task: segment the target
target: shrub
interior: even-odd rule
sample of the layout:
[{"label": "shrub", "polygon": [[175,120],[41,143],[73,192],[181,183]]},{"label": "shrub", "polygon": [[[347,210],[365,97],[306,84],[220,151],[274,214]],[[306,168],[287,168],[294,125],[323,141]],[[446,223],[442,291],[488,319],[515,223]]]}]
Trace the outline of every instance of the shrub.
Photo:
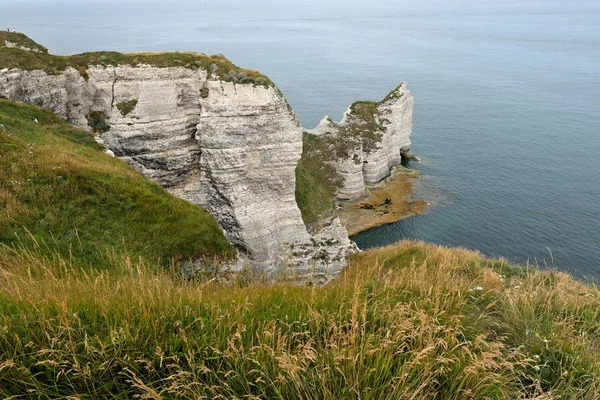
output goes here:
[{"label": "shrub", "polygon": [[129,114],[134,110],[136,106],[138,101],[137,99],[135,99],[128,101],[120,102],[116,104],[117,109],[118,109],[123,117],[127,116]]},{"label": "shrub", "polygon": [[88,124],[89,127],[92,128],[92,132],[97,133],[102,133],[110,131],[110,125],[105,121],[109,118],[104,111],[90,111],[87,116]]},{"label": "shrub", "polygon": [[101,111],[92,111],[88,113],[87,118],[88,124],[92,129],[93,133],[104,133],[110,130],[110,125],[105,120],[109,119],[105,112]]}]

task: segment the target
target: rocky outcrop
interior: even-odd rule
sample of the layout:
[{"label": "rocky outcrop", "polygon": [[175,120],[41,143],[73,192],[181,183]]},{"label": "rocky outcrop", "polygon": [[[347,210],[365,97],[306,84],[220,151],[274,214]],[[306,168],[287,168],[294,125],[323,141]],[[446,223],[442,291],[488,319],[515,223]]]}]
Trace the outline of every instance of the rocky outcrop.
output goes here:
[{"label": "rocky outcrop", "polygon": [[14,49],[18,49],[38,53],[42,53],[49,54],[48,49],[40,45],[25,35],[21,33],[0,30],[0,48],[3,47]]},{"label": "rocky outcrop", "polygon": [[36,48],[30,48],[23,45],[17,44],[19,43],[8,41],[10,40],[5,40],[4,42],[4,46],[8,48],[17,48],[23,50],[37,52],[42,52],[42,51]]},{"label": "rocky outcrop", "polygon": [[380,102],[356,102],[350,106],[339,123],[328,117],[324,118],[315,129],[308,132],[323,137],[333,137],[345,147],[345,154],[337,159],[335,163],[336,168],[344,180],[344,184],[337,192],[337,197],[342,200],[356,199],[364,195],[367,186],[375,184],[390,176],[392,168],[400,163],[403,155],[408,155],[411,145],[410,136],[412,129],[412,119],[414,100],[405,84],[401,84]]},{"label": "rocky outcrop", "polygon": [[78,69],[68,68],[60,74],[50,75],[41,70],[0,69],[0,96],[40,106],[51,110],[70,123],[77,125],[92,125],[101,132],[100,137],[110,151],[176,195],[206,208],[220,223],[229,239],[240,252],[240,265],[246,262],[269,271],[289,269],[300,279],[312,278],[321,281],[332,277],[346,265],[346,255],[356,250],[336,218],[323,230],[313,236],[308,234],[295,200],[295,169],[302,150],[302,129],[280,91],[275,86],[227,82],[209,74],[202,68],[111,65],[105,66],[88,66],[84,74]]}]

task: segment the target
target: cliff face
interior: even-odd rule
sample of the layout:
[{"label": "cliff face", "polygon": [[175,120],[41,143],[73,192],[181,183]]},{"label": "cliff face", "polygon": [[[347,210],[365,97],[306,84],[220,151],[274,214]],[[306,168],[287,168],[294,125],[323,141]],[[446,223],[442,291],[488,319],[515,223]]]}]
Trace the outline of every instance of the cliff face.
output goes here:
[{"label": "cliff face", "polygon": [[[24,35],[5,32],[0,35],[0,97],[25,102],[49,109],[71,124],[92,127],[109,152],[125,161],[174,194],[206,209],[215,217],[239,252],[238,268],[247,263],[270,271],[289,268],[298,276],[305,278],[312,274],[318,281],[333,276],[345,266],[347,254],[357,250],[337,218],[319,224],[320,230],[311,235],[307,231],[295,198],[295,170],[302,153],[302,129],[282,94],[268,78],[255,71],[240,69],[223,57],[191,53],[130,53],[100,52],[64,57],[50,55],[46,49]],[[390,168],[400,162],[402,153],[409,150],[412,124],[412,96],[403,84],[379,103],[357,102],[350,107],[339,124],[325,118],[314,133],[348,139],[345,157],[337,157],[336,167],[345,181],[337,196],[342,199],[356,198],[364,194],[366,186],[380,181],[390,174]]]},{"label": "cliff face", "polygon": [[91,66],[86,69],[86,79],[75,68],[67,68],[61,75],[50,75],[40,70],[26,71],[18,69],[0,70],[0,96],[37,105],[51,110],[70,123],[77,125],[87,125],[89,120],[100,118],[111,127],[100,136],[108,149],[174,194],[207,209],[222,226],[228,238],[240,252],[240,264],[247,262],[269,269],[288,267],[301,276],[316,271],[317,279],[324,278],[325,271],[332,276],[345,266],[347,254],[356,250],[337,219],[315,237],[308,234],[295,200],[295,169],[302,150],[302,129],[280,91],[271,85],[238,84],[208,77],[206,70],[181,67],[137,66]]},{"label": "cliff face", "polygon": [[353,142],[355,146],[349,146],[347,157],[339,158],[335,163],[337,170],[344,179],[344,183],[337,193],[338,198],[342,200],[355,199],[365,194],[366,187],[377,183],[388,177],[393,167],[401,162],[402,155],[409,153],[411,144],[410,137],[412,130],[412,119],[414,100],[404,83],[379,102],[357,102],[350,106],[338,124],[329,117],[324,118],[311,133],[320,136],[338,137],[343,136],[350,137],[345,142],[346,147],[348,141]]}]

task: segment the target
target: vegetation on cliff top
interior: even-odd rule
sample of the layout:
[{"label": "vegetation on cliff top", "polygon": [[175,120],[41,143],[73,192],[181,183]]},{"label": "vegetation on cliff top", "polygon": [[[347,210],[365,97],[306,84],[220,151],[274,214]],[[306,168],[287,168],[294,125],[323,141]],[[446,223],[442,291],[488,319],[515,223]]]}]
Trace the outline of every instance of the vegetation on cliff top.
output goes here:
[{"label": "vegetation on cliff top", "polygon": [[232,253],[232,249],[214,219],[202,209],[169,194],[123,162],[104,154],[88,132],[69,126],[51,112],[36,107],[0,100],[0,215],[0,244],[33,250],[55,252],[67,259],[74,257],[82,264],[99,268],[112,266],[112,258],[122,254],[163,264],[201,257],[226,257]]},{"label": "vegetation on cliff top", "polygon": [[344,127],[340,127],[339,137],[346,138],[345,142],[359,142],[362,146],[363,152],[368,153],[377,150],[382,139],[383,134],[386,130],[385,123],[385,119],[381,118],[378,107],[384,103],[402,97],[400,90],[404,84],[402,83],[388,94],[384,99],[378,102],[368,101],[355,101],[349,108],[348,119]]},{"label": "vegetation on cliff top", "polygon": [[[347,159],[356,151],[360,149],[363,153],[368,154],[378,149],[384,133],[387,129],[385,125],[386,121],[380,114],[379,107],[384,103],[402,97],[400,90],[404,84],[401,84],[393,90],[382,100],[378,102],[361,100],[355,102],[350,106],[344,123],[338,123],[329,118],[329,123],[332,129],[323,139],[328,141],[330,149],[333,153],[335,158],[339,160]],[[354,160],[358,163],[360,160]]]},{"label": "vegetation on cliff top", "polygon": [[36,50],[43,53],[48,53],[48,49],[32,40],[24,34],[15,32],[1,31],[0,29],[0,49],[4,47],[8,47],[7,41],[8,42],[14,45],[33,50]]},{"label": "vegetation on cliff top", "polygon": [[296,190],[295,195],[297,204],[301,211],[303,220],[307,225],[317,221],[322,213],[332,209],[337,189],[343,184],[343,179],[332,164],[335,160],[335,155],[330,150],[330,146],[325,138],[304,132],[303,137],[303,150],[301,158],[296,168]]},{"label": "vegetation on cliff top", "polygon": [[[206,55],[201,53],[185,52],[164,52],[152,53],[148,52],[130,53],[125,54],[111,51],[91,52],[68,56],[58,56],[45,53],[33,52],[16,48],[0,47],[0,68],[17,68],[25,70],[43,70],[49,74],[59,74],[63,72],[69,67],[75,68],[87,81],[88,77],[87,70],[90,66],[147,65],[158,67],[184,67],[194,69],[202,69],[207,71],[208,77],[212,76],[224,81],[238,83],[251,83],[264,86],[273,86],[272,81],[267,77],[254,70],[245,69],[238,67],[222,55]],[[27,38],[31,42],[36,43]]]},{"label": "vegetation on cliff top", "polygon": [[408,242],[355,255],[345,273],[326,287],[309,287],[203,283],[183,281],[172,271],[159,270],[140,261],[116,260],[113,270],[78,272],[75,258],[44,257],[0,246],[0,398],[25,395],[37,398],[121,398],[380,399],[595,399],[600,398],[600,292],[561,273],[523,270],[469,251]]}]

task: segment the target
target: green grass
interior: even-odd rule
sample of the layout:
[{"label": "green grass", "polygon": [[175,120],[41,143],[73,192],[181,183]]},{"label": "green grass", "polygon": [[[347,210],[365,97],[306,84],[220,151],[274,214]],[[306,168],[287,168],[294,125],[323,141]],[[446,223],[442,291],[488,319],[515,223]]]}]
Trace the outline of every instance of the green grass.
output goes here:
[{"label": "green grass", "polygon": [[271,286],[185,282],[174,272],[157,269],[142,262],[115,259],[115,268],[108,271],[79,271],[68,258],[45,257],[0,246],[0,397],[63,398],[87,398],[358,399],[598,399],[600,395],[600,292],[561,273],[519,269],[501,260],[489,260],[471,251],[407,242],[395,246],[357,254],[344,274],[326,287]]},{"label": "green grass", "polygon": [[0,29],[0,48],[5,47],[7,41],[18,45],[19,46],[28,48],[33,50],[37,50],[43,53],[48,53],[48,49],[40,45],[25,35],[21,33],[2,31]]},{"label": "green grass", "polygon": [[66,258],[75,257],[80,263],[98,268],[110,267],[113,256],[126,254],[135,259],[139,257],[166,265],[172,260],[181,261],[191,258],[228,256],[233,251],[213,218],[202,209],[169,194],[123,162],[104,154],[89,133],[68,125],[52,113],[32,106],[0,100],[0,120],[5,132],[0,131],[0,243],[10,246],[37,249],[36,251],[57,253]]},{"label": "green grass", "polygon": [[383,100],[379,104],[389,101],[401,98],[404,95],[401,91],[402,87],[406,84],[405,83],[401,83],[401,84],[385,96]]},{"label": "green grass", "polygon": [[326,138],[316,136],[305,132],[303,136],[303,152],[300,160],[296,168],[296,201],[301,211],[305,224],[310,224],[319,220],[319,216],[332,208],[336,191],[342,183],[342,178],[331,163],[335,159],[328,142]]},{"label": "green grass", "polygon": [[117,109],[119,110],[122,116],[126,116],[132,112],[135,108],[137,104],[138,100],[134,99],[129,101],[120,102],[116,104]]},{"label": "green grass", "polygon": [[249,70],[238,67],[222,55],[206,55],[201,53],[185,52],[139,53],[129,53],[125,54],[111,51],[91,52],[68,56],[58,56],[45,53],[38,53],[14,48],[0,47],[0,68],[16,68],[29,71],[34,70],[43,70],[50,74],[60,74],[70,67],[77,69],[85,79],[90,79],[86,71],[90,66],[129,65],[133,66],[144,64],[159,67],[182,67],[206,70],[209,76],[215,76],[222,80],[238,83],[251,83],[268,87],[273,85],[272,81],[267,77],[254,70]]},{"label": "green grass", "polygon": [[110,126],[108,123],[109,118],[104,111],[92,111],[87,114],[88,125],[94,133],[104,133],[110,130]]},{"label": "green grass", "polygon": [[386,129],[380,120],[378,109],[379,103],[368,101],[357,101],[350,106],[350,118],[348,123],[341,135],[360,138],[363,152],[368,154],[378,149],[384,133]]}]

